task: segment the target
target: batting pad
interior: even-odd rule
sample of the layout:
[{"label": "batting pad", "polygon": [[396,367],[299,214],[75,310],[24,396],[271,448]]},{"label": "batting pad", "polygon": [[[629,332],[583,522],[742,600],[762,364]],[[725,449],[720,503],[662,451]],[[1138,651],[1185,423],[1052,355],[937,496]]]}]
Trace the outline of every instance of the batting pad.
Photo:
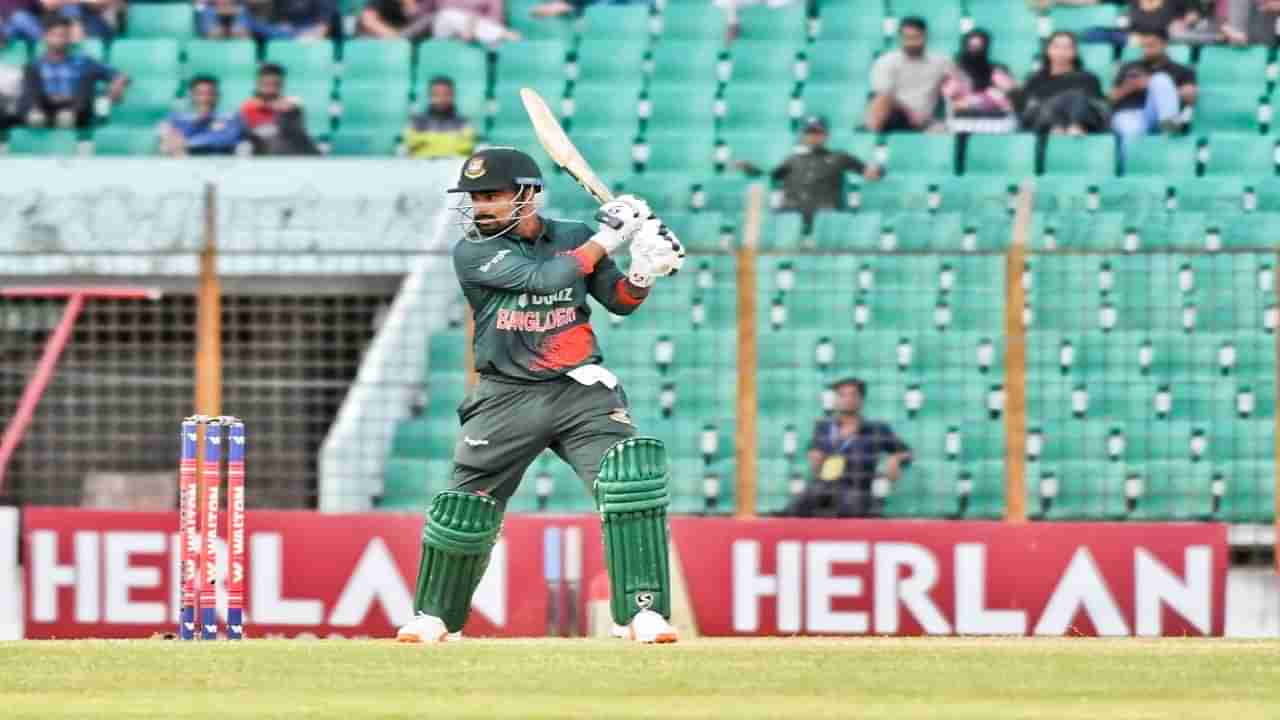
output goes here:
[{"label": "batting pad", "polygon": [[468,492],[442,491],[433,499],[423,533],[423,546],[415,598],[415,610],[441,618],[450,632],[461,631],[469,614],[472,596],[484,573],[501,525],[502,514],[497,502],[488,496]]},{"label": "batting pad", "polygon": [[666,452],[662,441],[649,437],[635,437],[615,443],[604,455],[595,484],[596,501],[602,516],[602,530],[611,591],[611,612],[615,623],[626,626],[639,610],[650,609],[669,619],[671,610],[666,509],[669,504]]}]

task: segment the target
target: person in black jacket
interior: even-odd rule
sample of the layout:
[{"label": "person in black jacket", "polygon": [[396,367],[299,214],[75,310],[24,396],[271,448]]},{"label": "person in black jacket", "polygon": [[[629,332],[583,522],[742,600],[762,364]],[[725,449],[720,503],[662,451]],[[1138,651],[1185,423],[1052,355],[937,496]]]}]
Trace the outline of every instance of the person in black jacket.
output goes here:
[{"label": "person in black jacket", "polygon": [[1026,129],[1039,133],[1082,135],[1106,130],[1108,123],[1107,105],[1098,76],[1084,69],[1079,57],[1076,37],[1070,32],[1060,31],[1052,34],[1045,43],[1045,59],[1041,68],[1030,76],[1017,96],[1021,122]]}]

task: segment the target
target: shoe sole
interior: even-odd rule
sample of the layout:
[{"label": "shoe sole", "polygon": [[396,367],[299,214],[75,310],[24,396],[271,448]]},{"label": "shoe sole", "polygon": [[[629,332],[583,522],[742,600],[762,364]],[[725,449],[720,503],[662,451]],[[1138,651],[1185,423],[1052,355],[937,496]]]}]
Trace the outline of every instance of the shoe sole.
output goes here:
[{"label": "shoe sole", "polygon": [[[427,644],[428,641],[424,639],[421,635],[409,633],[399,633],[396,638],[396,642],[410,644]],[[429,642],[446,642],[449,634],[446,632]]]},{"label": "shoe sole", "polygon": [[642,640],[637,638],[633,628],[628,627],[626,636],[628,640],[639,642],[643,644],[672,644],[678,642],[678,636],[675,632],[661,633],[657,634],[652,640]]}]

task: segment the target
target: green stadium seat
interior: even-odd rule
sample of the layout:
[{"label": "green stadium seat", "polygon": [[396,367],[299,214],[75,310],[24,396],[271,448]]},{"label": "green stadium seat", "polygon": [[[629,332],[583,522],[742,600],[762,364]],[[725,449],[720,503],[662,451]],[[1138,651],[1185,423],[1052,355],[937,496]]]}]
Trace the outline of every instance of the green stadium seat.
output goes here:
[{"label": "green stadium seat", "polygon": [[78,155],[79,151],[79,137],[75,130],[47,130],[23,128],[15,128],[9,133],[8,150],[11,155],[66,156]]},{"label": "green stadium seat", "polygon": [[1125,518],[1128,512],[1125,490],[1128,477],[1124,466],[1116,463],[1089,461],[1065,461],[1039,466],[1042,478],[1046,470],[1056,481],[1057,493],[1051,500],[1045,518],[1051,520],[1113,520]]},{"label": "green stadium seat", "polygon": [[256,47],[251,40],[197,40],[187,42],[186,61],[184,71],[186,79],[203,74],[211,75],[224,81],[247,80],[251,82],[257,71]]},{"label": "green stadium seat", "polygon": [[1005,65],[1017,82],[1028,76],[1036,67],[1041,55],[1041,41],[1035,34],[995,33],[992,37],[990,55],[993,61]]},{"label": "green stadium seat", "polygon": [[287,87],[292,88],[296,83],[305,82],[312,84],[323,81],[332,82],[336,76],[338,68],[334,55],[333,45],[327,42],[319,42],[292,40],[273,40],[266,45],[265,60],[283,66],[287,75]]},{"label": "green stadium seat", "polygon": [[632,85],[643,86],[643,78],[636,70],[643,67],[649,48],[648,38],[616,31],[609,34],[595,35],[585,34],[576,52],[574,66],[571,75],[578,87],[589,87],[601,91],[614,87]]},{"label": "green stadium seat", "polygon": [[1056,250],[1105,250],[1117,251],[1125,249],[1130,229],[1122,212],[1073,212],[1047,213],[1038,214],[1033,217],[1030,240],[1032,248],[1039,251]]},{"label": "green stadium seat", "polygon": [[[567,50],[564,44],[556,41],[508,43],[500,46],[497,52],[496,78],[495,83],[496,87],[517,88],[524,86],[542,87],[552,85],[562,86],[566,77],[566,64]],[[554,94],[562,95],[562,89]]]},{"label": "green stadium seat", "polygon": [[1084,69],[1097,75],[1104,93],[1109,92],[1115,74],[1114,51],[1110,44],[1085,44],[1078,46],[1078,56]]},{"label": "green stadium seat", "polygon": [[733,44],[731,55],[730,85],[748,84],[777,86],[788,91],[796,81],[796,65],[800,44],[787,42],[751,42],[741,38]]},{"label": "green stadium seat", "polygon": [[830,129],[830,138],[827,146],[833,150],[848,152],[867,163],[878,163],[879,139],[874,133],[856,132],[852,128],[836,126]]},{"label": "green stadium seat", "polygon": [[671,4],[663,11],[661,25],[661,43],[676,41],[719,46],[725,41],[726,19],[723,11],[709,3],[690,3],[680,2]]},{"label": "green stadium seat", "polygon": [[1280,222],[1280,213],[1268,212],[1269,213],[1231,214],[1212,218],[1206,223],[1209,233],[1218,231],[1222,248],[1230,250],[1255,250],[1276,249],[1280,242],[1280,238],[1276,234],[1276,225],[1266,224]]},{"label": "green stadium seat", "polygon": [[1057,31],[1069,31],[1078,35],[1091,28],[1113,28],[1117,27],[1121,9],[1114,5],[1100,5],[1079,7],[1055,6],[1050,9],[1049,14],[1052,30]]},{"label": "green stadium seat", "polygon": [[963,159],[964,175],[1008,175],[1018,179],[1036,174],[1036,136],[1029,134],[1015,134],[1011,135],[971,135],[963,147]]},{"label": "green stadium seat", "polygon": [[1006,510],[1006,485],[1003,461],[967,464],[963,466],[962,476],[967,473],[970,489],[968,502],[963,511],[963,517],[970,519],[998,519],[1004,517]]},{"label": "green stadium seat", "polygon": [[960,513],[959,489],[963,480],[959,466],[953,463],[916,461],[903,471],[902,475],[892,486],[891,493],[884,499],[884,516],[889,517],[958,517]]},{"label": "green stadium seat", "polygon": [[1277,139],[1272,137],[1249,134],[1237,134],[1215,133],[1209,136],[1206,146],[1207,154],[1204,171],[1206,176],[1269,176],[1276,174]]},{"label": "green stadium seat", "polygon": [[779,7],[748,6],[739,9],[737,15],[739,26],[739,37],[735,44],[745,42],[756,44],[768,43],[778,45],[802,45],[807,41],[809,34],[809,23],[808,10],[805,3],[792,3]]},{"label": "green stadium seat", "polygon": [[690,128],[682,133],[657,133],[651,132],[646,134],[643,166],[645,172],[670,173],[683,172],[686,178],[708,177],[715,173],[715,141],[713,132]]},{"label": "green stadium seat", "polygon": [[398,135],[403,128],[409,116],[409,102],[407,96],[386,88],[374,86],[361,86],[356,88],[344,88],[341,97],[341,106],[342,110],[339,120],[341,129],[345,132],[371,132],[383,135]]},{"label": "green stadium seat", "polygon": [[423,512],[437,492],[448,488],[451,475],[451,461],[444,461],[392,456],[388,458],[384,470],[382,495],[378,503],[379,509]]},{"label": "green stadium seat", "polygon": [[1040,24],[1041,16],[1030,10],[1024,0],[971,0],[965,3],[966,9],[964,27],[983,29],[991,33],[994,38],[1009,36],[1020,36],[1034,38],[1040,36]]},{"label": "green stadium seat", "polygon": [[621,140],[627,135],[600,133],[576,133],[572,135],[575,146],[600,177],[613,178],[621,177],[631,173],[633,168],[632,145]]},{"label": "green stadium seat", "polygon": [[127,26],[127,38],[159,38],[183,41],[195,37],[193,8],[185,4],[138,4],[128,5]]},{"label": "green stadium seat", "polygon": [[683,87],[689,89],[714,91],[720,79],[722,50],[718,44],[668,41],[664,40],[653,49],[653,68],[651,87]]},{"label": "green stadium seat", "polygon": [[[1266,47],[1254,46],[1241,48],[1224,45],[1207,45],[1202,48],[1196,69],[1198,83],[1205,87],[1219,88],[1233,86],[1252,90],[1256,93],[1264,89],[1269,81],[1268,75],[1269,51]],[[1175,58],[1179,62],[1186,62]]]},{"label": "green stadium seat", "polygon": [[1259,462],[1241,461],[1230,462],[1223,466],[1222,478],[1224,486],[1220,516],[1225,520],[1234,522],[1270,523],[1275,521],[1275,471],[1273,459]]},{"label": "green stadium seat", "polygon": [[373,156],[386,157],[396,155],[398,147],[398,140],[394,130],[384,131],[368,131],[341,129],[332,133],[329,140],[329,154],[336,156]]},{"label": "green stadium seat", "polygon": [[695,209],[721,211],[729,217],[741,216],[746,206],[748,189],[752,182],[749,178],[732,175],[725,175],[717,177],[707,178],[696,183],[693,188],[694,194],[691,204]]},{"label": "green stadium seat", "polygon": [[958,45],[958,40],[962,30],[964,14],[961,2],[944,2],[940,3],[935,0],[888,0],[887,6],[892,15],[900,21],[903,17],[916,16],[924,18],[928,24],[929,42],[934,48],[945,48],[944,52],[949,52]]},{"label": "green stadium seat", "polygon": [[342,70],[341,79],[343,92],[355,86],[378,86],[394,94],[402,93],[407,97],[411,86],[412,47],[408,41],[364,38],[345,41],[342,47],[341,62]]},{"label": "green stadium seat", "polygon": [[862,125],[866,105],[870,97],[870,88],[866,82],[854,79],[848,86],[838,87],[806,85],[801,98],[805,115],[817,115],[825,117],[833,133],[848,128],[854,128]]},{"label": "green stadium seat", "polygon": [[715,132],[715,112],[711,95],[697,89],[691,90],[680,88],[659,88],[650,90],[648,98],[642,105],[647,106],[648,112],[644,123],[646,135],[654,133],[686,133],[702,135]]},{"label": "green stadium seat", "polygon": [[[1178,213],[1188,212],[1213,214],[1219,216],[1246,212],[1245,195],[1246,182],[1253,182],[1252,178],[1247,181],[1243,177],[1217,175],[1213,177],[1199,178],[1180,178],[1172,185],[1169,192]],[[1273,208],[1265,208],[1260,196],[1256,198],[1259,209],[1274,210]]]},{"label": "green stadium seat", "polygon": [[[135,39],[127,37],[118,39],[113,43],[111,50],[111,65],[128,75],[134,81],[134,87],[144,78],[155,77],[166,78],[171,86],[176,85],[180,64],[179,45],[177,41],[167,37],[161,38]],[[132,86],[128,92],[134,91]]]},{"label": "green stadium seat", "polygon": [[522,87],[529,87],[542,96],[554,114],[564,123],[562,99],[564,87],[563,83],[554,78],[548,78],[544,82],[521,85],[503,85],[495,88],[493,97],[495,108],[489,120],[493,129],[509,130],[530,128],[528,116],[519,94]]},{"label": "green stadium seat", "polygon": [[1125,176],[1169,177],[1185,177],[1195,175],[1197,167],[1197,146],[1195,140],[1188,138],[1170,138],[1166,136],[1153,135],[1134,138],[1128,141],[1124,163]]},{"label": "green stadium seat", "polygon": [[431,371],[441,371],[455,373],[467,371],[465,360],[467,351],[465,333],[457,330],[441,330],[431,334],[428,345],[428,366]]},{"label": "green stadium seat", "polygon": [[112,106],[111,115],[111,125],[132,128],[143,128],[154,134],[155,125],[169,115],[175,109],[176,77],[146,76],[135,79],[127,90],[119,103]]},{"label": "green stadium seat", "polygon": [[391,452],[393,456],[426,459],[445,459],[452,456],[458,428],[457,418],[440,417],[436,418],[414,418],[403,421],[397,424],[391,444]]},{"label": "green stadium seat", "polygon": [[956,177],[944,176],[921,178],[926,188],[925,204],[931,209],[972,213],[983,217],[1002,216],[1011,217],[1019,187],[1014,179],[995,177]]},{"label": "green stadium seat", "polygon": [[845,177],[846,202],[850,209],[861,211],[873,211],[889,213],[903,211],[924,211],[930,209],[930,187],[935,176],[906,174],[902,176],[893,171],[887,178],[875,182],[863,181],[849,175]]},{"label": "green stadium seat", "polygon": [[455,103],[461,113],[477,123],[487,110],[486,105],[488,60],[484,50],[456,41],[444,41],[436,40],[421,43],[418,48],[417,78],[413,92],[421,99],[425,100],[429,91],[428,85],[432,78],[443,76],[452,79],[455,84]]},{"label": "green stadium seat", "polygon": [[867,82],[874,57],[872,52],[866,45],[850,43],[846,38],[835,37],[828,39],[820,39],[804,51],[805,55],[802,77],[807,86],[818,86],[833,90],[847,87],[851,84]]},{"label": "green stadium seat", "polygon": [[106,126],[95,130],[93,136],[94,155],[102,156],[146,156],[159,154],[158,139],[155,128]]},{"label": "green stadium seat", "polygon": [[1235,88],[1219,88],[1210,86],[1204,88],[1199,92],[1194,120],[1194,127],[1198,132],[1207,133],[1229,132],[1242,133],[1258,133],[1261,127],[1260,120],[1263,106],[1271,102],[1268,97],[1253,89]]},{"label": "green stadium seat", "polygon": [[289,94],[297,98],[301,102],[304,121],[309,134],[323,137],[329,134],[333,120],[332,110],[334,102],[332,95],[332,84],[328,81],[322,79],[314,82],[289,83],[288,88]]},{"label": "green stadium seat", "polygon": [[1081,137],[1071,137],[1057,136],[1049,138],[1045,148],[1044,171],[1046,175],[1086,175],[1094,177],[1105,177],[1116,174],[1115,140],[1109,135],[1093,135]]},{"label": "green stadium seat", "polygon": [[749,163],[764,173],[768,173],[777,168],[796,149],[796,142],[790,133],[781,134],[777,132],[747,129],[734,131],[721,131],[720,141],[727,165],[740,161]]},{"label": "green stadium seat", "polygon": [[[1168,45],[1166,52],[1173,61],[1186,66],[1193,66],[1192,49],[1190,45],[1178,43]],[[1143,54],[1142,47],[1138,44],[1134,43],[1125,45],[1122,49],[1119,64],[1140,60]],[[1204,78],[1200,75],[1199,81],[1204,83]]]},{"label": "green stadium seat", "polygon": [[647,3],[633,3],[631,4],[596,4],[587,6],[582,13],[581,43],[585,44],[593,38],[602,38],[617,45],[634,38],[648,40],[648,33],[641,34],[635,31],[651,26],[653,18]]},{"label": "green stadium seat", "polygon": [[679,213],[664,213],[661,216],[664,223],[674,231],[689,252],[706,252],[729,249],[732,245],[732,236],[727,233],[728,221],[720,212]]},{"label": "green stadium seat", "polygon": [[0,48],[0,64],[20,67],[25,65],[30,59],[29,47],[25,43],[19,42],[9,42]]},{"label": "green stadium seat", "polygon": [[804,228],[803,218],[800,214],[792,212],[775,212],[766,218],[759,240],[759,247],[764,250],[794,250],[806,245],[808,241]]},{"label": "green stadium seat", "polygon": [[547,195],[546,206],[553,217],[585,218],[593,215],[600,204],[578,186],[576,182],[566,175],[553,175],[545,178]]},{"label": "green stadium seat", "polygon": [[886,218],[884,222],[887,235],[882,240],[882,249],[909,252],[918,252],[945,247],[960,248],[964,229],[964,218],[958,213],[924,213],[912,212],[893,215]]},{"label": "green stadium seat", "polygon": [[956,151],[953,137],[949,135],[895,133],[888,136],[886,140],[887,159],[886,166],[893,175],[920,174],[944,176],[954,174]]},{"label": "green stadium seat", "polygon": [[869,48],[876,51],[886,44],[884,8],[881,2],[862,3],[856,2],[825,2],[818,5],[818,28],[816,38],[817,42],[845,41],[851,46]]},{"label": "green stadium seat", "polygon": [[725,92],[722,101],[725,107],[724,115],[720,122],[720,131],[731,132],[752,131],[775,134],[787,139],[791,138],[791,119],[788,112],[789,96],[788,88],[784,86],[731,85]]},{"label": "green stadium seat", "polygon": [[691,187],[689,183],[690,175],[670,166],[674,160],[669,157],[659,157],[659,162],[669,168],[665,170],[650,168],[640,175],[631,175],[619,180],[617,186],[621,192],[637,195],[646,199],[655,210],[662,208],[688,208],[691,204]]},{"label": "green stadium seat", "polygon": [[874,211],[854,213],[831,211],[821,211],[815,216],[813,236],[815,245],[818,249],[831,251],[850,250],[862,250],[877,251],[880,246],[883,224],[883,220],[880,213]]},{"label": "green stadium seat", "polygon": [[569,16],[558,18],[542,18],[533,16],[532,11],[535,7],[544,4],[544,0],[509,0],[506,2],[508,25],[524,38],[533,41],[556,41],[568,43],[574,39],[576,28],[576,18]]}]

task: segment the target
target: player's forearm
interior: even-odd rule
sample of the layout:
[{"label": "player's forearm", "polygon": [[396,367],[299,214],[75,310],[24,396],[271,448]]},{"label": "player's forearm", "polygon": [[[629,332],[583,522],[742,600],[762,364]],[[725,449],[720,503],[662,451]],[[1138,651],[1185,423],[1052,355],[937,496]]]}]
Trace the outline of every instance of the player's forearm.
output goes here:
[{"label": "player's forearm", "polygon": [[650,292],[650,288],[636,286],[626,276],[617,280],[611,289],[608,301],[604,303],[607,309],[615,315],[627,315],[635,311],[644,301]]}]

